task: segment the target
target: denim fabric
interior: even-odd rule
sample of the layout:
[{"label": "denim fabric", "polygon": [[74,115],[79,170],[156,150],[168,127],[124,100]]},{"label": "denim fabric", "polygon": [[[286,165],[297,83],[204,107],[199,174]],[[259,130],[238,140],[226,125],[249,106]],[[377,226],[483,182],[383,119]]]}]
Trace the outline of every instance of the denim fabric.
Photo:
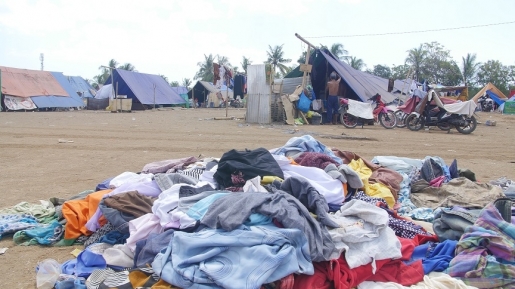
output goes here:
[{"label": "denim fabric", "polygon": [[194,233],[176,232],[166,250],[161,251],[156,257],[152,265],[153,270],[165,281],[177,287],[202,289],[207,288],[223,288],[232,289],[251,288],[259,289],[264,284],[278,280],[293,273],[307,274],[311,275],[315,272],[309,256],[307,240],[302,232],[296,229],[281,229],[274,226],[252,226],[229,231],[209,229]]},{"label": "denim fabric", "polygon": [[114,227],[118,232],[125,234],[129,234],[129,221],[130,221],[136,218],[132,215],[121,212],[117,210],[106,206],[103,199],[99,204],[99,208],[104,216]]},{"label": "denim fabric", "polygon": [[478,217],[481,210],[459,210],[456,208],[440,208],[435,211],[435,219],[433,223],[433,229],[435,233],[438,237],[441,242],[448,240],[459,240],[463,234],[466,227],[474,224]]},{"label": "denim fabric", "polygon": [[327,99],[327,119],[326,123],[331,123],[332,121],[333,115],[338,113],[338,96],[333,96],[329,95]]}]

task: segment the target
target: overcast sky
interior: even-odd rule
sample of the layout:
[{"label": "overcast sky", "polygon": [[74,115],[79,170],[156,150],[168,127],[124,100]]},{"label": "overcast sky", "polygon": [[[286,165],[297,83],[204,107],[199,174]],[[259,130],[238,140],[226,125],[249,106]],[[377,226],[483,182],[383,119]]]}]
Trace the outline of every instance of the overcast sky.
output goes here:
[{"label": "overcast sky", "polygon": [[342,43],[350,55],[363,59],[369,69],[377,64],[396,65],[404,63],[408,49],[418,47],[421,43],[437,41],[450,51],[454,60],[461,62],[461,57],[475,52],[479,61],[498,60],[507,65],[515,65],[515,24],[446,31],[382,36],[314,38],[308,37],[401,32],[470,26],[515,21],[515,0],[420,0],[416,1],[400,0],[186,0],[137,0],[90,0],[86,1],[72,0],[10,0],[0,2],[0,65],[28,69],[40,69],[39,53],[44,53],[44,69],[90,78],[99,73],[98,67],[113,58],[122,64],[130,61],[139,72],[166,75],[171,81],[192,78],[198,69],[197,63],[203,60],[205,54],[226,55],[232,64],[241,68],[242,55],[250,58],[254,64],[263,63],[269,45],[284,45],[285,56],[295,62],[306,47],[293,34],[298,33],[316,45],[323,44]]}]

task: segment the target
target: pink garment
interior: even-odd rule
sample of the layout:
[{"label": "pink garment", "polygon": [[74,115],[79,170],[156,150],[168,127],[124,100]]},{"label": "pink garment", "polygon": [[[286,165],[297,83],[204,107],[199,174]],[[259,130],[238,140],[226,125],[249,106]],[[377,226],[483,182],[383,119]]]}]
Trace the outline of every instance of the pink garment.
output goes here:
[{"label": "pink garment", "polygon": [[127,239],[127,245],[130,250],[134,252],[136,248],[136,243],[141,240],[148,238],[150,234],[154,233],[158,234],[164,231],[163,227],[161,227],[160,223],[160,219],[152,213],[147,214],[133,220],[129,221],[129,229],[130,235]]},{"label": "pink garment", "polygon": [[440,176],[432,180],[431,181],[429,184],[430,186],[435,187],[441,187],[445,179],[445,176]]},{"label": "pink garment", "polygon": [[188,165],[193,164],[199,160],[193,156],[179,159],[174,159],[159,161],[147,164],[142,168],[142,173],[151,173],[155,174],[160,173],[174,173],[177,169],[182,169]]}]

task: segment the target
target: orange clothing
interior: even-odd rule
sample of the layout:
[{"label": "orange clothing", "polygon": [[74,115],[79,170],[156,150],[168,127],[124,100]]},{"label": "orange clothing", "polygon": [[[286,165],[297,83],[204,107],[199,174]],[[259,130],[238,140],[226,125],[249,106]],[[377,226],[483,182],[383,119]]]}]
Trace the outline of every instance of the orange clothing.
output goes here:
[{"label": "orange clothing", "polygon": [[[62,213],[67,222],[65,226],[65,230],[64,239],[76,239],[82,235],[88,236],[92,234],[85,226],[87,222],[96,211],[101,200],[104,195],[109,193],[113,190],[109,189],[89,194],[84,200],[73,200],[65,202],[62,207]],[[102,225],[106,223],[105,218],[101,218],[98,222]]]}]

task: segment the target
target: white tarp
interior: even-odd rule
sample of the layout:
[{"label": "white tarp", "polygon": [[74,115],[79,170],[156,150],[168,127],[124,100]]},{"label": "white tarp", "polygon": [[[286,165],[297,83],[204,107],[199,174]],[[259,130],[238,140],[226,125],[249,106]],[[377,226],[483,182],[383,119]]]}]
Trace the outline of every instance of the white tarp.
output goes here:
[{"label": "white tarp", "polygon": [[371,103],[357,101],[350,99],[349,98],[348,107],[348,113],[354,116],[366,119],[373,119],[373,104]]},{"label": "white tarp", "polygon": [[32,101],[30,97],[25,98],[23,97],[18,97],[5,95],[4,102],[6,106],[9,110],[32,110],[37,108],[33,101]]},{"label": "white tarp", "polygon": [[110,99],[114,99],[114,94],[111,83],[103,86],[96,92],[95,99],[104,99],[108,98]]}]

